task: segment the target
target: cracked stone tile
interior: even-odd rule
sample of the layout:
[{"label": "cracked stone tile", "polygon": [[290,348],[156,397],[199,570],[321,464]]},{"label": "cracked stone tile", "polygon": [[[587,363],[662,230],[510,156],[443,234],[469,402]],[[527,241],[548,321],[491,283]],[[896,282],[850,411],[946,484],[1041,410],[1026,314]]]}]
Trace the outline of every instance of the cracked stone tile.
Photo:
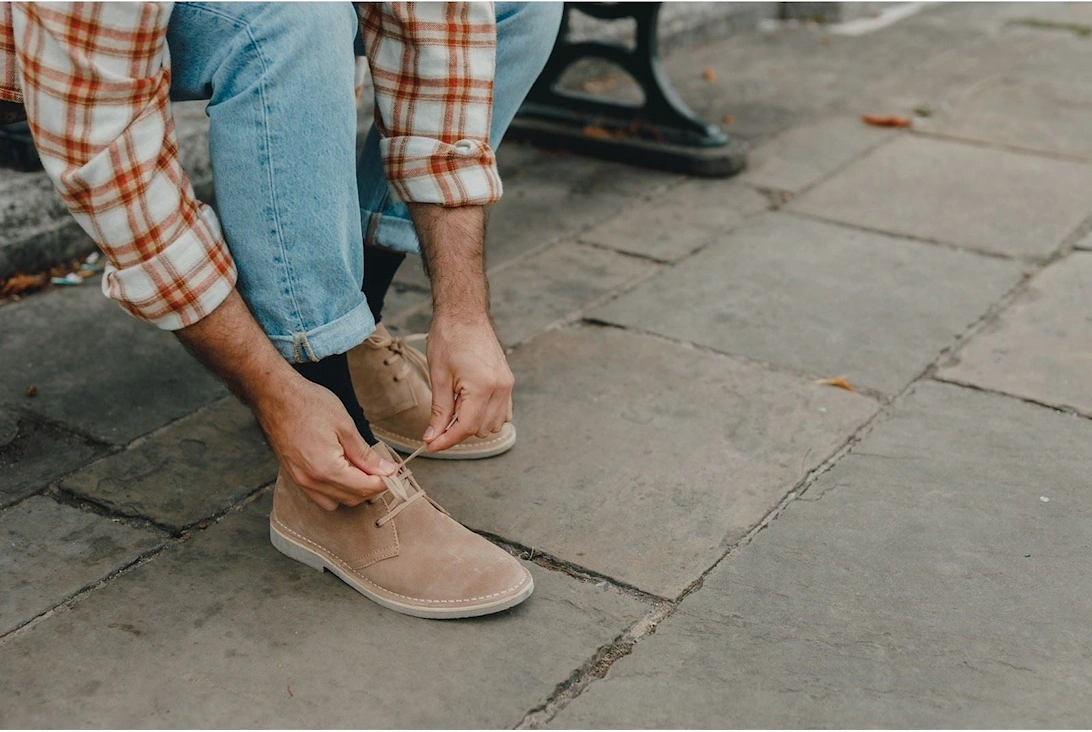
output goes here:
[{"label": "cracked stone tile", "polygon": [[895,394],[921,373],[954,338],[984,314],[990,306],[1022,278],[1021,264],[776,213],[749,222],[683,263],[647,281],[603,307],[592,310],[589,316],[609,322],[652,332],[820,376],[845,376],[854,384]]},{"label": "cracked stone tile", "polygon": [[177,530],[225,510],[276,478],[277,461],[248,409],[233,398],[229,397],[200,410],[122,452],[109,456],[66,478],[59,483],[60,488],[126,515],[141,516]]},{"label": "cracked stone tile", "polygon": [[49,498],[37,496],[29,499],[0,517],[0,575],[3,579],[3,590],[0,594],[0,636],[5,634],[64,601],[82,589],[132,562],[143,553],[161,544],[163,537],[152,531],[131,527],[92,513],[57,503]]},{"label": "cracked stone tile", "polygon": [[881,129],[865,125],[858,116],[833,116],[795,127],[752,152],[748,161],[748,169],[740,179],[756,187],[799,193],[868,150],[893,138],[898,133],[889,129]]},{"label": "cracked stone tile", "polygon": [[942,140],[905,135],[889,145],[883,145],[789,204],[789,209],[826,219],[1012,257],[1042,258],[1056,250],[1090,213],[1085,191],[1092,189],[1092,165]]},{"label": "cracked stone tile", "polygon": [[1087,662],[1087,630],[1092,622],[1092,596],[1087,589],[1086,547],[1092,545],[1092,507],[1086,490],[1092,466],[1092,423],[1005,397],[926,381],[804,494],[820,493],[820,500],[794,502],[749,544],[712,572],[676,613],[561,712],[551,723],[555,728],[700,727],[737,728],[1057,728],[1080,726],[1092,715],[1092,671]]},{"label": "cracked stone tile", "polygon": [[0,407],[0,508],[42,490],[57,478],[78,468],[107,453],[107,448],[55,426],[43,423],[38,418]]},{"label": "cracked stone tile", "polygon": [[450,622],[427,621],[400,615],[368,601],[330,574],[316,572],[279,554],[268,542],[268,496],[100,588],[68,612],[49,618],[31,632],[0,647],[5,683],[0,686],[0,708],[7,726],[196,727],[511,727],[528,711],[545,702],[556,686],[647,611],[649,606],[620,593],[535,567],[536,593],[513,611],[485,618]]},{"label": "cracked stone tile", "polygon": [[1030,280],[1025,290],[938,371],[940,377],[1007,393],[1092,415],[1092,392],[1089,388],[1089,376],[1092,371],[1092,253],[1076,252],[1048,267]]},{"label": "cracked stone tile", "polygon": [[[0,309],[0,378],[0,402],[17,403],[30,410],[72,426],[113,444],[125,444],[227,394],[226,389],[189,356],[171,334],[134,319],[103,295],[96,284],[88,280],[83,286],[40,293]],[[27,385],[36,384],[39,393],[33,400],[25,397]]]},{"label": "cracked stone tile", "polygon": [[416,461],[415,476],[438,500],[469,526],[498,535],[662,596],[675,597],[770,511],[809,470],[827,458],[878,408],[875,402],[862,396],[651,337],[602,326],[549,331],[513,352],[511,362],[517,381],[514,403],[519,440],[510,453],[483,461]]},{"label": "cracked stone tile", "polygon": [[621,251],[645,256],[662,261],[677,261],[742,222],[746,217],[765,210],[769,207],[767,199],[752,188],[737,181],[688,180],[664,194],[655,197],[615,216],[580,235],[579,240]]}]

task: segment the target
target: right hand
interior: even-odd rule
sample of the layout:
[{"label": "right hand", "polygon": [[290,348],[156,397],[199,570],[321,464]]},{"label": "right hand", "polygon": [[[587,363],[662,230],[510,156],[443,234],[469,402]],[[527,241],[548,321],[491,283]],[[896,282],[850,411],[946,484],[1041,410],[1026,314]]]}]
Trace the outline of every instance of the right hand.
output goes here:
[{"label": "right hand", "polygon": [[387,490],[381,476],[393,475],[398,466],[381,457],[364,440],[342,404],[333,393],[292,372],[289,378],[254,401],[254,413],[287,475],[321,508],[332,512],[340,505],[354,506]]}]

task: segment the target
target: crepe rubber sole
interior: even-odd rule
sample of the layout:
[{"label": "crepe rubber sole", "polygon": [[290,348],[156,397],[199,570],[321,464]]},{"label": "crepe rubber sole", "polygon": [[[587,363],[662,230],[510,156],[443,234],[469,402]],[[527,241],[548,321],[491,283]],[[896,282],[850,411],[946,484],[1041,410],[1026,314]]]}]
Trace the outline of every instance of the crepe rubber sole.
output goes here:
[{"label": "crepe rubber sole", "polygon": [[270,539],[274,547],[283,554],[307,566],[320,571],[329,571],[367,598],[388,609],[411,616],[430,619],[454,619],[476,617],[504,611],[521,603],[532,594],[534,587],[533,578],[528,574],[524,583],[518,587],[518,591],[510,593],[501,593],[495,598],[482,598],[479,602],[458,604],[451,607],[443,607],[439,602],[435,608],[406,602],[404,597],[354,575],[348,567],[319,549],[309,547],[282,533],[270,522]]},{"label": "crepe rubber sole", "polygon": [[[471,460],[492,457],[506,452],[512,448],[516,441],[516,431],[513,424],[510,429],[505,429],[494,438],[469,446],[462,444],[437,453],[425,451],[419,454],[420,458],[444,460]],[[412,454],[424,444],[419,440],[414,440],[387,431],[372,424],[371,427],[374,435],[395,450],[404,454]]]}]

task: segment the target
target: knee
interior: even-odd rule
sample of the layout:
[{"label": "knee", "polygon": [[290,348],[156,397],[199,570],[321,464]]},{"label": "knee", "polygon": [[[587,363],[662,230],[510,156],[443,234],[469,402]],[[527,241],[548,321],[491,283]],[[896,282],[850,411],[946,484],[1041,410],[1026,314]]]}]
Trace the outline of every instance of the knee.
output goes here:
[{"label": "knee", "polygon": [[353,43],[360,23],[350,2],[288,3],[256,3],[242,12],[240,19],[243,23],[237,50],[246,56],[259,57],[264,74],[285,73],[299,80],[309,79],[352,78],[354,57]]}]

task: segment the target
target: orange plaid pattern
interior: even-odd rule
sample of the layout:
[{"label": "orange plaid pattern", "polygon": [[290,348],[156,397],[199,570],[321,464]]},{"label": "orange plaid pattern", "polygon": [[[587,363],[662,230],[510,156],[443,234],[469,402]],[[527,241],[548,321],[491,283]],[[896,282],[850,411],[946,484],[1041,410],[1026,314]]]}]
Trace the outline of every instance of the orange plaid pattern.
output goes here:
[{"label": "orange plaid pattern", "polygon": [[[23,102],[44,167],[70,211],[108,257],[103,290],[135,316],[172,330],[197,322],[221,303],[235,284],[237,273],[214,212],[196,198],[181,164],[169,103],[170,75],[166,36],[172,3],[0,3],[0,100]],[[495,19],[492,3],[368,3],[358,5],[376,96],[376,125],[382,136],[381,151],[390,186],[402,200],[454,206],[491,203],[499,198],[502,188],[488,141],[495,57]]]}]

